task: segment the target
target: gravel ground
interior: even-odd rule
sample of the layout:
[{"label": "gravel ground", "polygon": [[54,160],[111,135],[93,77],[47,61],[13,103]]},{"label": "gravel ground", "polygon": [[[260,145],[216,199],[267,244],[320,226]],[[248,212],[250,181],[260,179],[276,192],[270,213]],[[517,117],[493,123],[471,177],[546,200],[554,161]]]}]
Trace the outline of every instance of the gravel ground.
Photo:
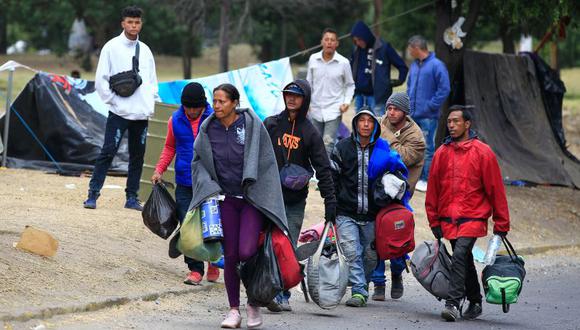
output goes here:
[{"label": "gravel ground", "polygon": [[[143,225],[139,212],[123,209],[125,178],[107,177],[106,185],[112,186],[104,189],[96,210],[88,210],[81,207],[88,185],[89,177],[65,177],[36,171],[1,169],[0,174],[0,280],[0,321],[19,316],[25,319],[37,313],[44,313],[48,316],[81,307],[91,309],[99,306],[117,304],[125,298],[136,298],[170,291],[179,292],[192,288],[181,284],[187,270],[181,259],[168,259],[167,254],[167,243],[150,232]],[[513,231],[509,234],[516,248],[579,244],[577,234],[580,229],[580,191],[558,187],[507,187]],[[26,224],[49,232],[61,243],[56,256],[51,258],[40,257],[13,248]],[[430,239],[430,234],[424,212],[424,193],[417,192],[412,204],[416,212],[416,241]],[[320,222],[323,216],[323,206],[318,192],[311,187],[304,227]],[[483,239],[478,243],[483,250],[487,242]]]}]

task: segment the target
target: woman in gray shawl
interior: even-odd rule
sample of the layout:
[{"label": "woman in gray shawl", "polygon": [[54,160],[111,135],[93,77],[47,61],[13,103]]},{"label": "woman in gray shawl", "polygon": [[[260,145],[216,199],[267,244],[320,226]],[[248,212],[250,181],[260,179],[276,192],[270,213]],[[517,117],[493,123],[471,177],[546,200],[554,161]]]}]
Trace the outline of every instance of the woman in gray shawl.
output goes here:
[{"label": "woman in gray shawl", "polygon": [[[270,221],[287,234],[288,230],[277,164],[269,136],[259,117],[250,109],[239,109],[239,91],[232,84],[222,84],[213,90],[213,103],[214,113],[203,122],[194,145],[194,157],[192,163],[193,198],[189,209],[197,207],[209,197],[219,194],[225,195],[225,200],[220,203],[220,208],[224,238],[223,242],[225,263],[224,276],[230,309],[221,325],[224,328],[238,328],[242,320],[239,310],[240,279],[236,269],[239,263],[252,257],[258,251],[258,237],[265,221]],[[260,309],[249,302],[247,308],[247,328],[259,327],[262,323]]]}]

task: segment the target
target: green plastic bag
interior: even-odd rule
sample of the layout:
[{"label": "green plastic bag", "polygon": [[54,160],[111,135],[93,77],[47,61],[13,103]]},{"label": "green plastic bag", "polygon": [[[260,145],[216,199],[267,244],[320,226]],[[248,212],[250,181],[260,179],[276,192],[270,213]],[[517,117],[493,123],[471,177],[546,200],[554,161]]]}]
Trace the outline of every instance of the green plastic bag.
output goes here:
[{"label": "green plastic bag", "polygon": [[202,235],[202,228],[199,207],[187,212],[179,231],[180,236],[177,242],[177,249],[182,252],[186,256],[201,261],[216,262],[222,257],[222,249],[221,242],[204,242]]}]

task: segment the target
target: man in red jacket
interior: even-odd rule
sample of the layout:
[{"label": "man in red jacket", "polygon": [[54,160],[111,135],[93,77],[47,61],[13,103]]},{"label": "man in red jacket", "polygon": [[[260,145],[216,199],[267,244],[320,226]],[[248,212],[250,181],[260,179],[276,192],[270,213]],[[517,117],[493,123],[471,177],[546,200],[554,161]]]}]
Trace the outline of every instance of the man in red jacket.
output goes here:
[{"label": "man in red jacket", "polygon": [[477,238],[487,236],[487,219],[492,215],[494,222],[494,234],[505,236],[510,228],[509,212],[500,169],[495,155],[489,146],[479,140],[475,132],[471,130],[471,115],[464,106],[452,106],[446,123],[450,134],[434,155],[429,176],[425,206],[431,230],[437,239],[444,237],[450,241],[453,249],[449,296],[441,315],[446,321],[455,321],[460,315],[458,308],[461,299],[466,296],[470,303],[462,318],[473,319],[482,314],[480,286],[471,251]]}]

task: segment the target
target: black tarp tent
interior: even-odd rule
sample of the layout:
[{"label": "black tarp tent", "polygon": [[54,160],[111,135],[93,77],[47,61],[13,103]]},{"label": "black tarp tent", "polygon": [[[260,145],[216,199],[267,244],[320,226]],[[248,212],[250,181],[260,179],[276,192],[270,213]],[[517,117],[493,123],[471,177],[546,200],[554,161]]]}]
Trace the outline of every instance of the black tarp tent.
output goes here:
[{"label": "black tarp tent", "polygon": [[[7,167],[69,172],[91,170],[103,143],[106,120],[106,116],[95,109],[96,102],[91,102],[96,96],[94,82],[46,73],[37,73],[28,83],[18,96],[11,107],[9,138],[6,145],[8,152]],[[121,144],[110,169],[112,172],[127,173],[128,154],[126,137]],[[5,115],[0,120],[0,131],[3,131]]]},{"label": "black tarp tent", "polygon": [[566,150],[561,119],[562,103],[552,99],[545,104],[544,100],[551,97],[545,89],[546,84],[540,84],[548,78],[539,74],[553,74],[544,64],[543,72],[535,67],[542,65],[541,59],[525,55],[488,54],[466,50],[463,63],[465,103],[474,105],[474,127],[483,141],[489,144],[498,157],[505,181],[525,181],[541,184],[552,184],[580,188],[580,162]]}]

